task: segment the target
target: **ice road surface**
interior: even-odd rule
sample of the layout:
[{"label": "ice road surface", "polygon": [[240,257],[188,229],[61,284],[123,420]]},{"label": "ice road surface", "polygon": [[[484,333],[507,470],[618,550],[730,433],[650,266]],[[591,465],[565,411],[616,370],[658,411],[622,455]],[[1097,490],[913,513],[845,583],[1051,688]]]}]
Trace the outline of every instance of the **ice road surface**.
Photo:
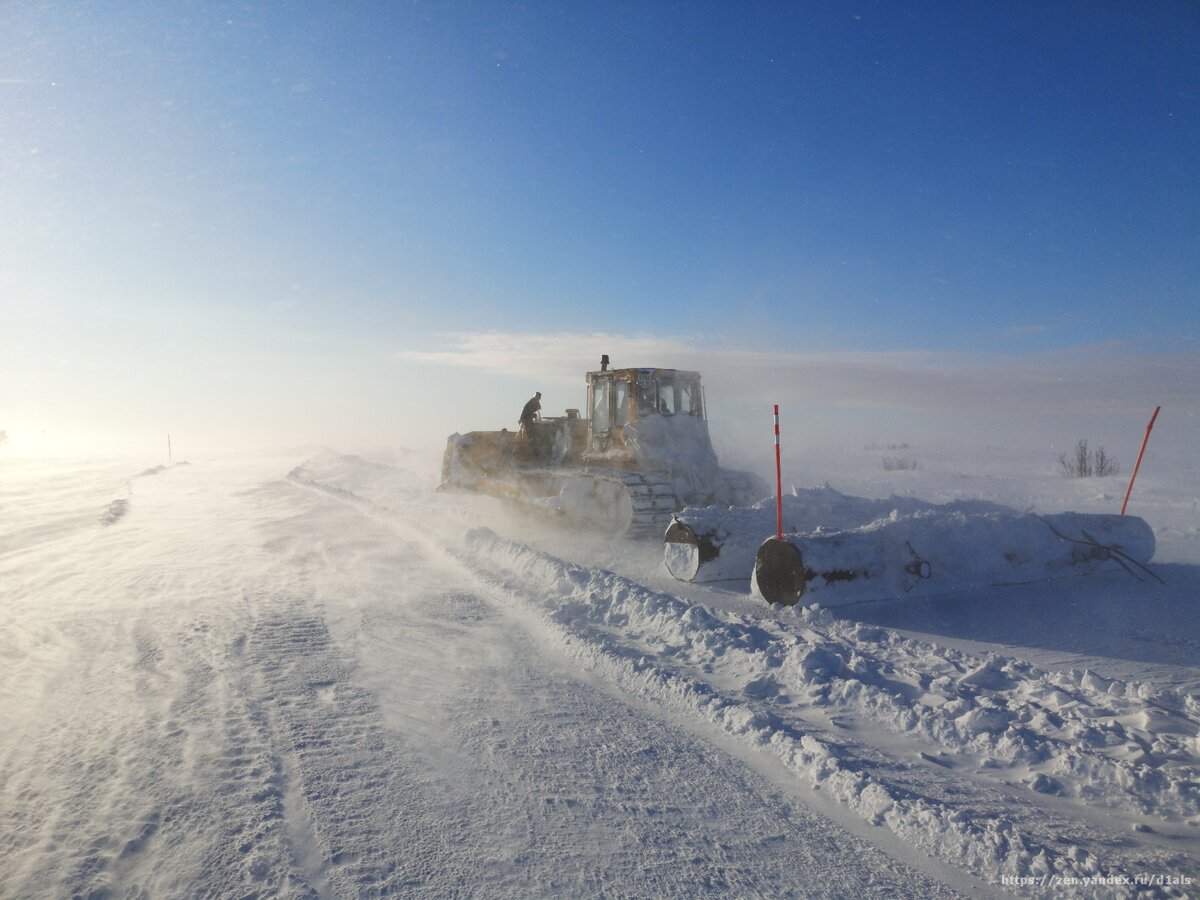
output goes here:
[{"label": "ice road surface", "polygon": [[[124,462],[0,461],[0,896],[856,896],[1194,896],[1200,893],[1200,477],[1186,460],[1161,477],[1144,471],[1132,509],[1155,528],[1159,584],[1118,573],[825,610],[767,608],[741,583],[681,584],[661,569],[662,545],[566,533],[554,523],[508,513],[491,499],[434,493],[436,466],[421,458],[317,452],[275,457],[199,460],[167,467]],[[1119,510],[1122,479],[1065,480],[1028,455],[989,450],[967,461],[924,455],[919,471],[881,472],[868,457],[855,468],[842,453],[812,474],[850,495],[983,500],[1041,512]]]}]

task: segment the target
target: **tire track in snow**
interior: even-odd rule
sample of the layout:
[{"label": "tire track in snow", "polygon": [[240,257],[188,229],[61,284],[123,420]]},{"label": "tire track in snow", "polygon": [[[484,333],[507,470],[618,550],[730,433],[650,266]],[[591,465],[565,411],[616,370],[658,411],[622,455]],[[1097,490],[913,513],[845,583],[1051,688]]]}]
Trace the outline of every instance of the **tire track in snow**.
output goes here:
[{"label": "tire track in snow", "polygon": [[[246,659],[260,685],[251,691],[263,699],[264,725],[287,760],[280,764],[295,781],[295,794],[304,808],[291,810],[294,832],[302,844],[312,841],[306,865],[315,881],[327,881],[339,896],[373,896],[414,891],[426,885],[452,880],[461,862],[447,856],[436,837],[434,803],[418,783],[404,754],[388,741],[374,698],[352,680],[352,666],[334,644],[324,620],[310,601],[275,598],[268,600],[246,639]],[[282,804],[285,788],[278,792]]]},{"label": "tire track in snow", "polygon": [[183,757],[188,772],[185,782],[193,791],[181,813],[183,838],[174,852],[198,851],[196,860],[183,867],[191,882],[213,885],[215,892],[307,898],[315,895],[312,882],[295,858],[284,815],[282,765],[257,696],[248,684],[243,663],[244,629],[253,612],[249,597],[243,598],[231,623],[215,609],[195,623],[184,639],[196,645],[197,657],[185,670],[191,688],[182,691],[173,707],[174,725],[189,737]]},{"label": "tire track in snow", "polygon": [[39,726],[0,763],[0,788],[5,814],[0,837],[11,858],[24,863],[0,871],[0,893],[9,896],[159,896],[187,890],[185,884],[200,884],[219,895],[309,896],[308,890],[293,876],[272,793],[273,759],[243,702],[220,675],[221,641],[204,616],[178,626],[158,611],[146,611],[127,624],[116,617],[73,617],[60,625],[74,644],[58,677],[64,689],[51,697]]}]

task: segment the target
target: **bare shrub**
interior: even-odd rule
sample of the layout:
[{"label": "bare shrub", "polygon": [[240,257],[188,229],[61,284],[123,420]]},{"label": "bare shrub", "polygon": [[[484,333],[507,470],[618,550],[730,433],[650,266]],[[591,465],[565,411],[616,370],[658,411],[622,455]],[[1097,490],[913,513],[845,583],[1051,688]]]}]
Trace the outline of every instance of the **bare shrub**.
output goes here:
[{"label": "bare shrub", "polygon": [[1093,457],[1093,471],[1096,476],[1102,476],[1115,475],[1119,473],[1119,466],[1117,461],[1114,457],[1108,456],[1102,447],[1096,450]]},{"label": "bare shrub", "polygon": [[1077,444],[1073,456],[1069,457],[1066,453],[1060,454],[1058,459],[1060,466],[1065,474],[1070,477],[1090,477],[1092,473],[1087,440],[1081,438]]},{"label": "bare shrub", "polygon": [[1085,477],[1114,475],[1119,473],[1119,466],[1116,459],[1108,455],[1102,447],[1090,450],[1086,439],[1080,438],[1071,456],[1065,453],[1059,455],[1058,461],[1064,474],[1070,477]]},{"label": "bare shrub", "polygon": [[914,459],[902,457],[885,457],[882,458],[882,466],[885,471],[894,471],[915,470],[919,467],[917,461]]}]

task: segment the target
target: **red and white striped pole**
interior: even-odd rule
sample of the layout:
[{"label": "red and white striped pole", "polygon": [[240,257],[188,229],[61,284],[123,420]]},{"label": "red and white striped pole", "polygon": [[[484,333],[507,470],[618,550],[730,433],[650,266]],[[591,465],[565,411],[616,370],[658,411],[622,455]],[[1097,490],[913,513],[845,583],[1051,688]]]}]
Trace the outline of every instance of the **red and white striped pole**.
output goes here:
[{"label": "red and white striped pole", "polygon": [[1121,516],[1125,515],[1126,510],[1135,480],[1153,427],[1161,406],[1157,406],[1147,426],[1145,434],[1127,489],[1121,511]]},{"label": "red and white striped pole", "polygon": [[782,496],[780,450],[779,404],[774,404],[774,434],[777,484],[777,540],[783,541],[782,522]]}]

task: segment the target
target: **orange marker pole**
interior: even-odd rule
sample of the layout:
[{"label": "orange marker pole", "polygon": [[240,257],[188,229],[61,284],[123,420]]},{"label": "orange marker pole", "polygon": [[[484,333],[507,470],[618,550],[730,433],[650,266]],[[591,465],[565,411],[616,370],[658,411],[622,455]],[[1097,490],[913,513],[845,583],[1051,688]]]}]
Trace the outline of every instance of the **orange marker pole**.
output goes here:
[{"label": "orange marker pole", "polygon": [[1147,426],[1144,438],[1140,448],[1125,496],[1121,511],[1121,516],[1125,515],[1126,510],[1135,480],[1153,427],[1158,414],[1161,409],[1159,404],[1156,408]]},{"label": "orange marker pole", "polygon": [[779,405],[774,403],[774,433],[777,481],[777,540],[783,541],[782,522],[782,497],[780,451]]}]

